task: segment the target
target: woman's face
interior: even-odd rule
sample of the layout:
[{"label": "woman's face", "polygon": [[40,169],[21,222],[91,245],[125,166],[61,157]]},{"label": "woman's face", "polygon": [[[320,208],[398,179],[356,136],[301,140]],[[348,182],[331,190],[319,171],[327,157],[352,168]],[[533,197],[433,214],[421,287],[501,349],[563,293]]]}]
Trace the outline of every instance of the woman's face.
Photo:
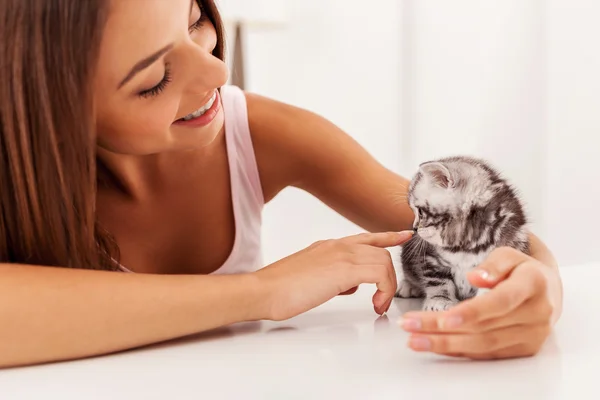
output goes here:
[{"label": "woman's face", "polygon": [[99,147],[114,153],[133,155],[145,155],[168,151],[197,148],[207,145],[217,136],[223,125],[223,114],[216,89],[225,84],[228,77],[227,65],[211,54],[217,43],[216,29],[194,0],[112,0],[111,10],[102,41],[99,62],[95,84],[95,99]]}]

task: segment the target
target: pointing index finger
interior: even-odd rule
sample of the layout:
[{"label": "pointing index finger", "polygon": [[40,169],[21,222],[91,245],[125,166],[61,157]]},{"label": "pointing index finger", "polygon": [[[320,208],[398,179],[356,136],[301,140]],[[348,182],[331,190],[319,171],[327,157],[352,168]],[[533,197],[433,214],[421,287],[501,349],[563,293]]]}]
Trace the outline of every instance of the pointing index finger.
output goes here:
[{"label": "pointing index finger", "polygon": [[402,244],[412,238],[413,234],[413,231],[404,231],[400,232],[393,232],[371,233],[363,233],[345,238],[348,241],[355,244],[363,244],[383,248],[396,246]]}]

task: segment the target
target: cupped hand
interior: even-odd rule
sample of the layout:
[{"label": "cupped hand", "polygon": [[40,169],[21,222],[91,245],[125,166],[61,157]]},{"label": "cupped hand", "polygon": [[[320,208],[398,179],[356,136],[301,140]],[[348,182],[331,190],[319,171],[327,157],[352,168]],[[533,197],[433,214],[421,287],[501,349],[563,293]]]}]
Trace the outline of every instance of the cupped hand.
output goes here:
[{"label": "cupped hand", "polygon": [[255,274],[265,295],[265,319],[276,320],[284,320],[309,310],[325,302],[338,295],[353,293],[359,285],[365,283],[376,284],[377,289],[372,299],[374,308],[378,314],[382,314],[388,310],[397,288],[397,281],[390,254],[387,248],[399,245],[411,238],[413,232],[364,233],[339,239],[335,239],[318,242],[301,251],[259,270]]},{"label": "cupped hand", "polygon": [[411,333],[409,345],[413,350],[430,352],[450,356],[474,359],[497,359],[532,356],[538,353],[551,331],[553,311],[554,307],[548,293],[548,283],[547,272],[549,268],[533,258],[510,248],[501,248],[496,250],[479,266],[470,272],[468,278],[474,286],[492,289],[479,296],[462,302],[450,309],[442,312],[414,312],[406,313],[401,321],[401,326]]}]

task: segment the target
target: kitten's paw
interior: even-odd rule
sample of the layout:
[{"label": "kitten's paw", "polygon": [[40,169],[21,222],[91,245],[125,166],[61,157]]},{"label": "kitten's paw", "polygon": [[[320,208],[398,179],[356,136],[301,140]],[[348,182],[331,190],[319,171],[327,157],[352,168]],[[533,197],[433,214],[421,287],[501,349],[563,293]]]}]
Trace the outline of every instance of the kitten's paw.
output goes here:
[{"label": "kitten's paw", "polygon": [[402,279],[398,286],[398,289],[394,297],[405,298],[418,298],[422,297],[422,293],[415,287],[405,279]]},{"label": "kitten's paw", "polygon": [[423,307],[423,311],[445,311],[457,304],[457,302],[449,299],[437,297],[435,298],[428,298],[424,300]]}]

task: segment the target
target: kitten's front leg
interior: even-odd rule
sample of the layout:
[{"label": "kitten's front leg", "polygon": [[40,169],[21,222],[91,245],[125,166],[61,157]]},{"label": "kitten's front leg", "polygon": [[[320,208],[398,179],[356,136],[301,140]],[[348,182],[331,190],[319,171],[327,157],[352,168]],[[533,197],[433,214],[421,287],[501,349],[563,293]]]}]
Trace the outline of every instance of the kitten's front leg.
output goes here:
[{"label": "kitten's front leg", "polygon": [[447,280],[443,282],[436,281],[434,282],[429,282],[425,288],[425,299],[423,305],[423,311],[444,311],[459,303],[455,295],[456,291],[456,286],[452,280]]},{"label": "kitten's front leg", "polygon": [[398,289],[395,296],[401,298],[419,298],[423,297],[422,291],[415,285],[405,278],[403,278],[398,285]]}]

